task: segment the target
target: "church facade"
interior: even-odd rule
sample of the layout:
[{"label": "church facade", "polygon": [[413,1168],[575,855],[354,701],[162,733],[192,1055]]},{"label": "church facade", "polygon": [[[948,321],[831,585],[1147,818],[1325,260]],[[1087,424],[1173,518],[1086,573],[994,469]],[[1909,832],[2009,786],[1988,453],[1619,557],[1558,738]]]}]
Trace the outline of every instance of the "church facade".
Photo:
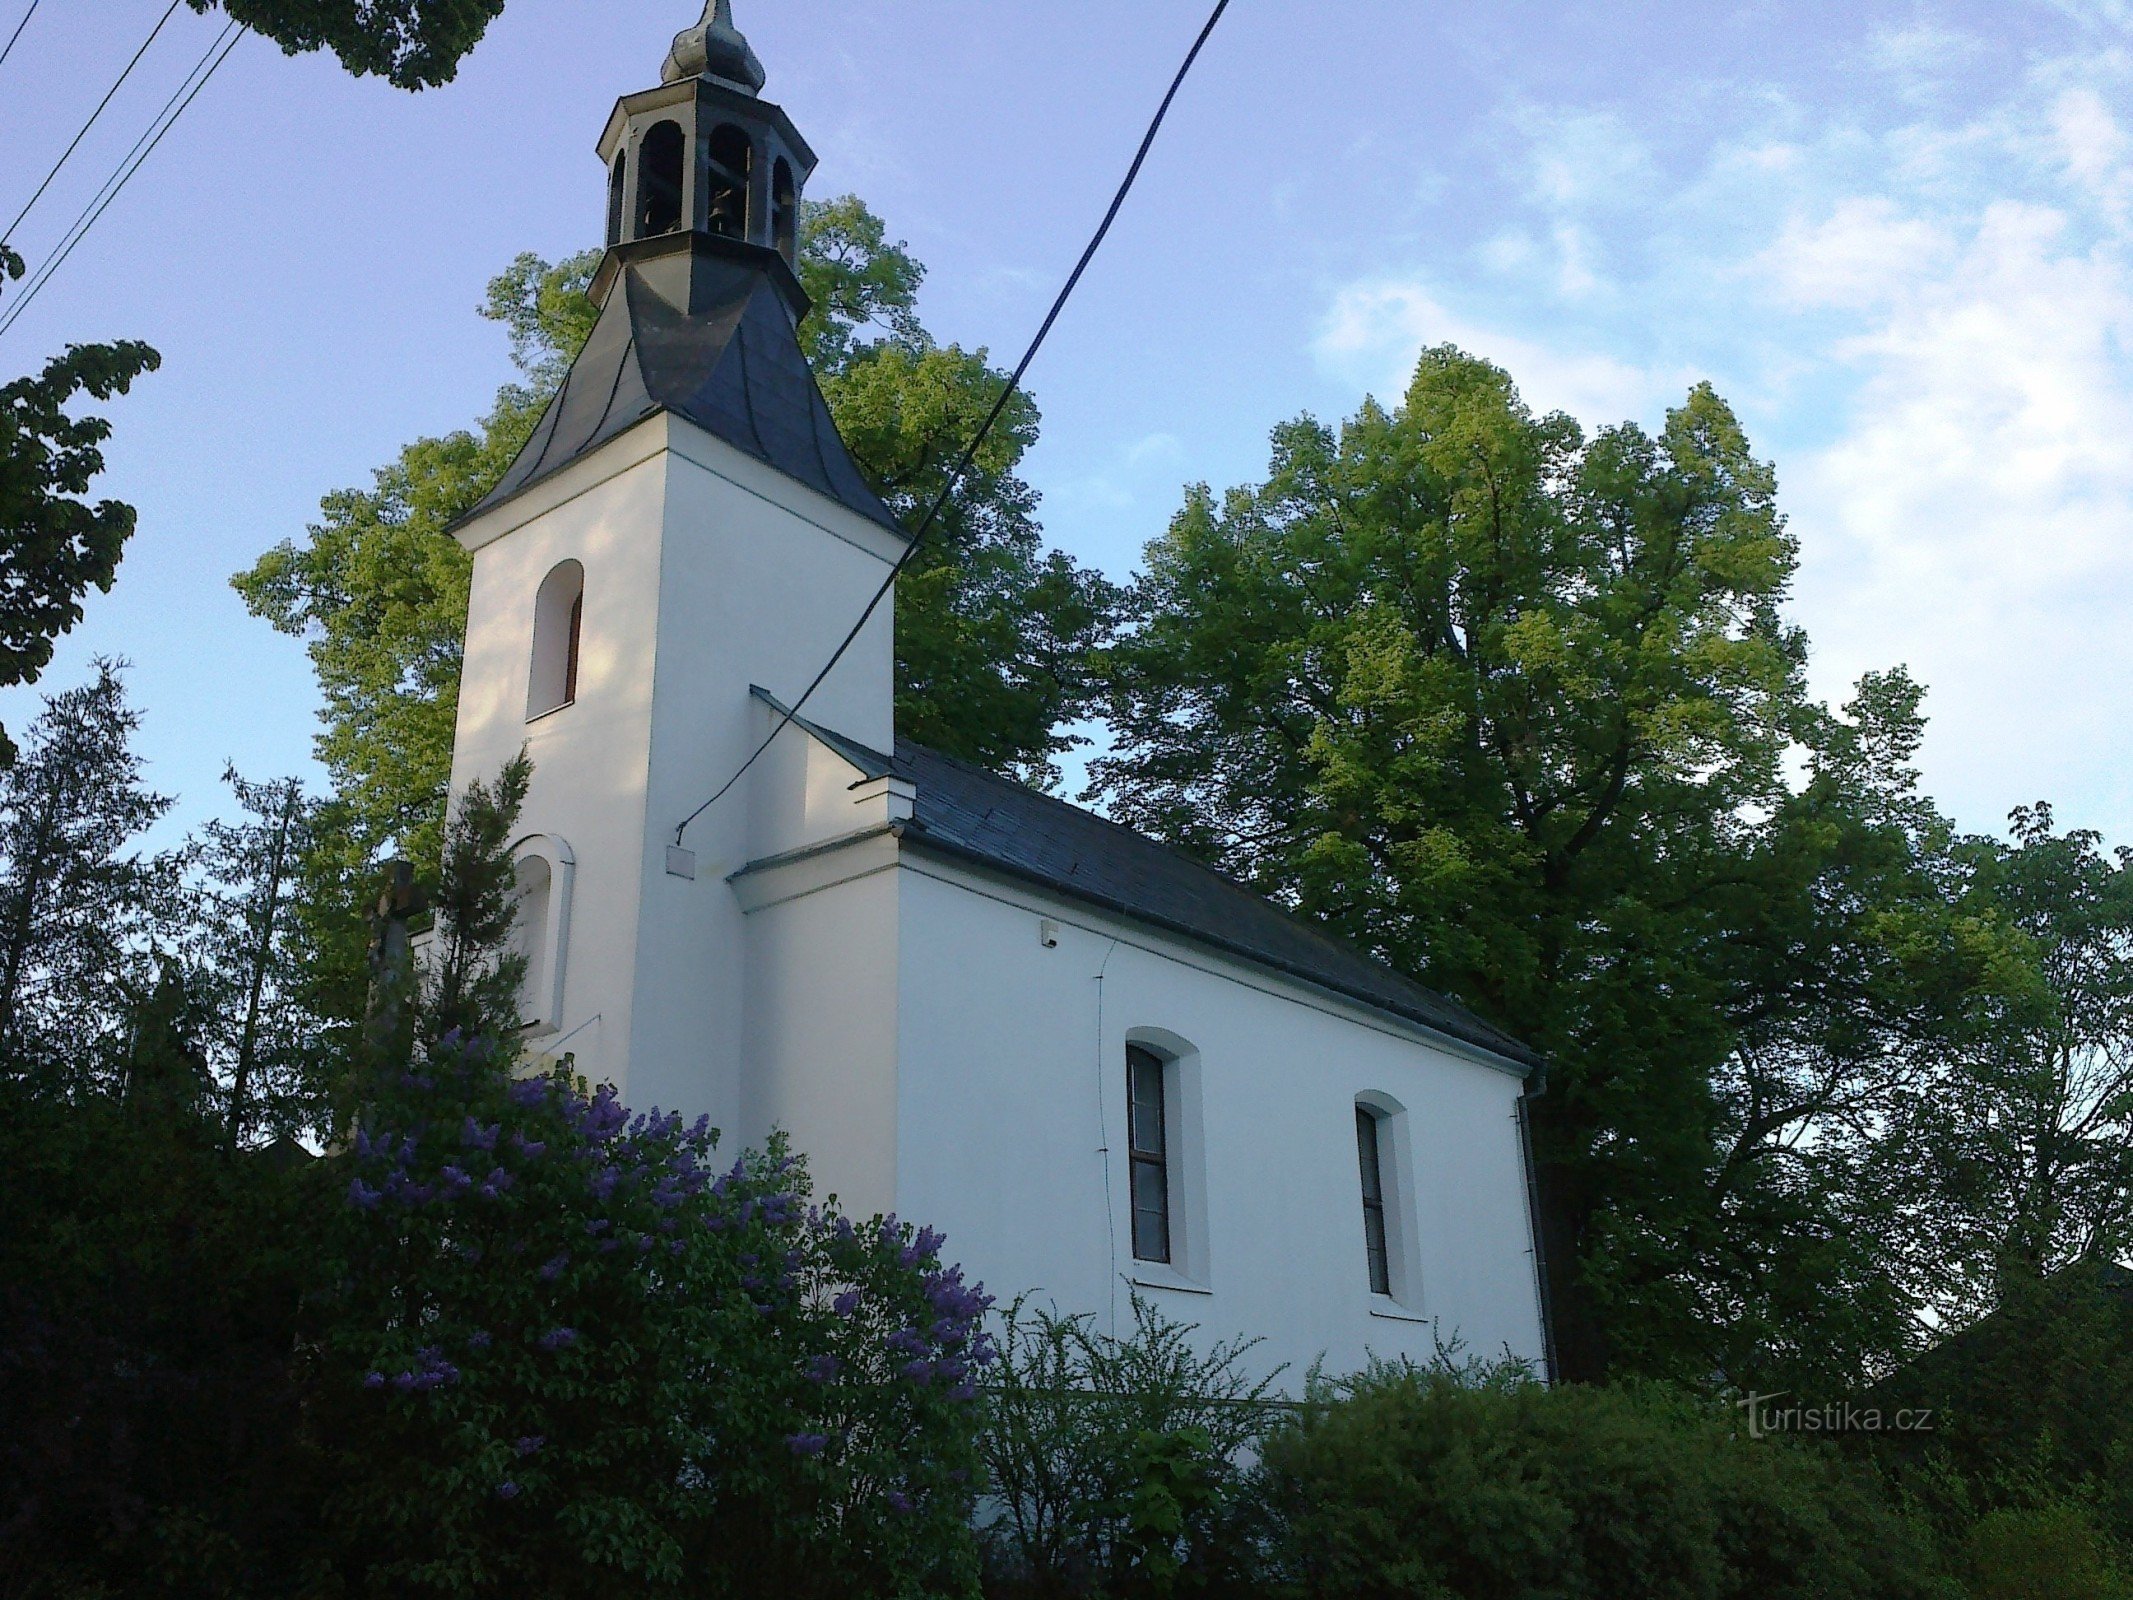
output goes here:
[{"label": "church facade", "polygon": [[[763,70],[717,0],[669,53],[660,86],[621,100],[603,135],[609,250],[593,285],[600,320],[535,435],[497,488],[455,530],[474,564],[452,780],[455,795],[526,748],[535,765],[517,848],[529,1050],[616,1085],[630,1105],[708,1114],[733,1149],[781,1128],[848,1212],[894,1212],[944,1230],[950,1255],[1004,1300],[1020,1294],[1123,1328],[1133,1293],[1213,1337],[1254,1336],[1264,1364],[1351,1370],[1373,1355],[1429,1360],[1440,1338],[1541,1363],[1547,1350],[1523,1121],[1541,1063],[1516,1041],[1216,873],[1086,811],[897,738],[893,714],[893,602],[879,606],[798,716],[788,711],[873,599],[908,540],[846,453],[794,336],[808,304],[795,275],[799,206],[815,157],[783,111],[761,97]],[[713,805],[704,804],[776,729],[764,756]]]}]

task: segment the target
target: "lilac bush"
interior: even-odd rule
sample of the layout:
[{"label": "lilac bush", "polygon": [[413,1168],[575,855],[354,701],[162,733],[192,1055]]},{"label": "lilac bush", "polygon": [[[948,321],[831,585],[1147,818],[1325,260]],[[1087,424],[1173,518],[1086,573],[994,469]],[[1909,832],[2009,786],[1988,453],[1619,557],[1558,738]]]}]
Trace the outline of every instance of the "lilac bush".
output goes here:
[{"label": "lilac bush", "polygon": [[447,1038],[430,1058],[377,1091],[348,1147],[335,1290],[322,1302],[319,1356],[343,1455],[346,1537],[367,1542],[371,1582],[447,1594],[489,1593],[511,1584],[547,1595],[595,1592],[956,1594],[975,1590],[969,1514],[976,1486],[978,1379],[994,1355],[982,1325],[990,1299],[941,1258],[942,1236],[888,1217],[859,1221],[812,1202],[805,1166],[779,1143],[722,1164],[711,1127],[656,1110],[632,1116],[609,1087],[592,1090],[563,1074],[518,1078],[484,1041]]}]

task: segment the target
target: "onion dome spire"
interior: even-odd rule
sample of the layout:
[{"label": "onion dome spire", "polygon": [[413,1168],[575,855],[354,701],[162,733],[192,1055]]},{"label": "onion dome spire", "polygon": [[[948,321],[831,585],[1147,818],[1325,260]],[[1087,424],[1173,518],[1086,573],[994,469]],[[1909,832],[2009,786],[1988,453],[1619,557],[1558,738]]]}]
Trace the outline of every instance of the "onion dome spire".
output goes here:
[{"label": "onion dome spire", "polygon": [[763,67],[748,42],[733,23],[731,0],[707,0],[701,21],[676,36],[662,68],[662,81],[671,84],[695,77],[707,77],[745,88],[751,94],[759,93],[767,78]]}]

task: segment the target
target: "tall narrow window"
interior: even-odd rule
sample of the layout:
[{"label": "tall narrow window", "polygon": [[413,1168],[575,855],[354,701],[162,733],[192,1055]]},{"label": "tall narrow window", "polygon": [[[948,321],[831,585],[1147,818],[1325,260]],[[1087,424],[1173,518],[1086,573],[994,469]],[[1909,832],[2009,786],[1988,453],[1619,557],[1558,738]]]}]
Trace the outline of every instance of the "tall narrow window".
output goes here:
[{"label": "tall narrow window", "polygon": [[748,237],[748,207],[754,149],[745,130],[727,123],[714,129],[707,140],[708,194],[706,225],[710,232],[732,238]]},{"label": "tall narrow window", "polygon": [[612,245],[620,242],[622,236],[625,190],[626,150],[616,154],[610,178],[607,224],[607,242]]},{"label": "tall narrow window", "polygon": [[1133,1254],[1139,1260],[1167,1263],[1171,1261],[1170,1192],[1165,1095],[1165,1061],[1153,1052],[1136,1045],[1127,1046]]},{"label": "tall narrow window", "polygon": [[773,169],[773,245],[791,264],[796,261],[798,219],[797,191],[789,163],[780,157]]},{"label": "tall narrow window", "polygon": [[583,611],[584,570],[577,561],[560,562],[544,579],[536,595],[527,712],[529,720],[573,703],[577,695]]},{"label": "tall narrow window", "polygon": [[670,120],[657,123],[645,133],[638,154],[637,238],[646,238],[675,231],[682,226],[685,135],[679,123]]},{"label": "tall narrow window", "polygon": [[551,986],[549,938],[553,876],[550,864],[539,856],[526,856],[516,863],[517,900],[512,939],[513,952],[526,962],[522,983],[522,1025],[540,1026],[547,1019]]},{"label": "tall narrow window", "polygon": [[1379,1118],[1363,1105],[1355,1108],[1367,1265],[1371,1293],[1382,1295],[1391,1294],[1391,1265],[1389,1256]]}]

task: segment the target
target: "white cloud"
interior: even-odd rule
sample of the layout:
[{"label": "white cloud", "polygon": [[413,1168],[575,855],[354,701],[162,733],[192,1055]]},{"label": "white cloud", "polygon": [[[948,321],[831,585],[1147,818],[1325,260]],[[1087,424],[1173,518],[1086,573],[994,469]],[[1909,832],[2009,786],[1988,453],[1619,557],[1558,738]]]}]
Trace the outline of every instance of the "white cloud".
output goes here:
[{"label": "white cloud", "polygon": [[1754,265],[1783,300],[1795,306],[1864,309],[1898,298],[1922,275],[1940,265],[1952,248],[1943,229],[1928,220],[1904,214],[1894,201],[1882,196],[1855,196],[1840,201],[1817,221],[1796,214]]},{"label": "white cloud", "polygon": [[[1349,283],[1334,292],[1313,348],[1326,369],[1362,387],[1397,396],[1422,345],[1450,340],[1505,365],[1537,408],[1562,407],[1590,423],[1655,416],[1704,371],[1742,407],[1759,450],[1777,460],[1784,504],[1803,549],[1796,611],[1815,642],[1818,689],[1838,699],[1860,670],[1905,662],[1931,687],[1927,784],[1967,827],[1997,827],[2009,806],[2042,796],[2062,802],[2062,814],[2133,840],[2133,702],[2119,688],[2133,672],[2133,139],[2123,118],[2133,63],[2114,49],[2027,59],[1988,84],[1974,39],[1928,21],[1876,37],[1869,55],[1896,92],[1831,110],[1743,89],[1732,126],[1706,131],[1701,159],[1662,180],[1620,124],[1571,112],[1513,114],[1530,145],[1504,162],[1527,196],[1459,257]],[[1961,81],[1962,95],[1922,92]],[[1610,262],[1611,283],[1586,263]]]},{"label": "white cloud", "polygon": [[1597,351],[1570,351],[1459,316],[1448,309],[1423,283],[1388,278],[1349,286],[1338,293],[1315,343],[1314,352],[1324,367],[1391,402],[1404,395],[1422,348],[1448,342],[1498,363],[1511,373],[1528,403],[1538,410],[1564,410],[1593,427],[1653,415],[1660,407],[1681,398],[1694,377],[1683,370],[1639,368]]}]

